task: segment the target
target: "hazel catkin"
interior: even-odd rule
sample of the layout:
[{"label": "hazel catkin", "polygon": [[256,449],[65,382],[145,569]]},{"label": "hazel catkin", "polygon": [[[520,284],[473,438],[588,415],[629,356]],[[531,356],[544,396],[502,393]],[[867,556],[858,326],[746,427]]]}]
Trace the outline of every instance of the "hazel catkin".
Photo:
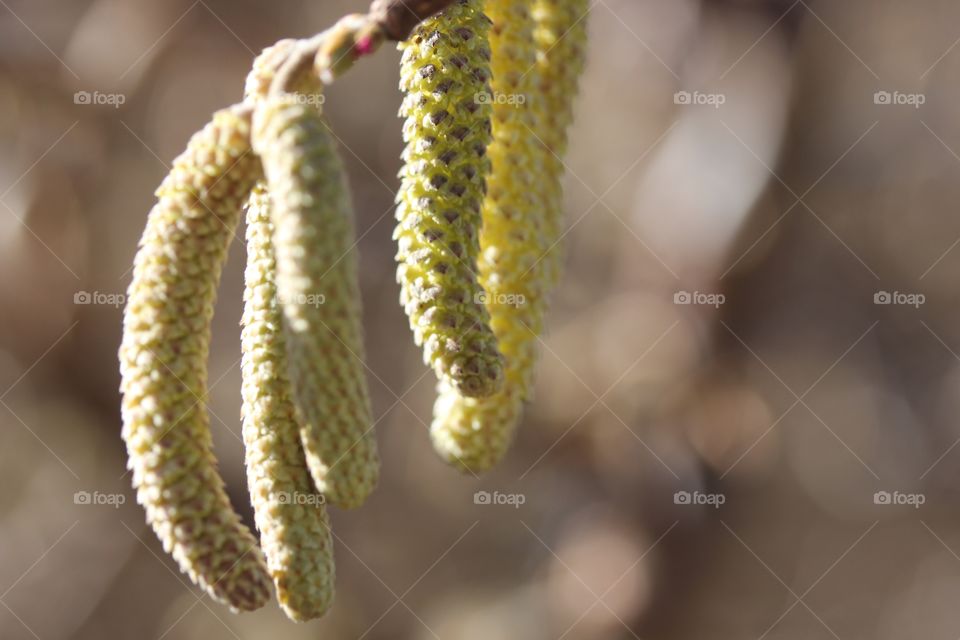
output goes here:
[{"label": "hazel catkin", "polygon": [[277,296],[269,196],[262,185],[254,190],[247,207],[247,252],[242,339],[243,438],[246,448],[247,479],[262,547],[281,607],[292,620],[303,621],[322,616],[332,604],[334,585],[333,541],[323,496],[316,493],[305,459],[300,440],[300,427],[291,395],[281,311]]},{"label": "hazel catkin", "polygon": [[482,299],[484,293],[475,276],[481,205],[490,164],[485,152],[490,139],[490,103],[481,97],[489,94],[489,23],[479,0],[458,0],[441,13],[424,21],[400,47],[402,53],[400,86],[405,93],[399,115],[405,118],[403,135],[406,145],[396,214],[398,222],[393,238],[398,242],[397,279],[401,286],[401,299],[417,344],[424,349],[424,361],[433,367],[439,379],[466,396],[481,397],[495,393],[502,384],[502,362]]},{"label": "hazel catkin", "polygon": [[[245,283],[242,343],[242,361],[243,431],[248,484],[261,544],[281,607],[291,620],[304,621],[322,616],[333,603],[335,568],[331,530],[323,495],[316,492],[301,444],[301,419],[292,400],[282,314],[276,287],[276,266],[269,196],[265,181],[261,180],[254,189],[247,205],[246,228],[247,260]],[[246,99],[253,103],[266,96],[276,72],[297,43],[292,40],[283,40],[265,50],[255,61],[246,83]],[[319,105],[319,84],[304,77],[300,100]]]},{"label": "hazel catkin", "polygon": [[144,506],[148,520],[164,546],[190,578],[214,598],[236,610],[257,610],[270,596],[270,580],[257,542],[232,509],[212,453],[208,414],[205,407],[210,330],[217,287],[229,244],[239,221],[241,207],[261,173],[259,161],[250,149],[250,110],[232,108],[216,112],[211,123],[194,136],[156,193],[158,200],[150,214],[136,257],[124,315],[124,333],[120,350],[123,432],[138,502]]},{"label": "hazel catkin", "polygon": [[492,326],[506,362],[504,389],[490,397],[479,399],[465,397],[447,385],[440,384],[430,433],[437,452],[449,462],[472,471],[482,471],[493,465],[506,450],[521,412],[535,362],[537,333],[542,325],[545,292],[542,281],[532,269],[546,248],[545,213],[539,190],[543,165],[538,163],[531,129],[534,125],[530,103],[536,54],[532,36],[533,22],[528,1],[487,0],[486,10],[493,23],[491,34],[493,84],[493,140],[488,149],[493,169],[488,179],[488,190],[482,209],[483,223],[480,239],[479,273]]},{"label": "hazel catkin", "polygon": [[574,97],[578,94],[578,85],[586,60],[588,0],[533,0],[534,33],[537,55],[535,72],[537,98],[531,103],[535,113],[535,125],[533,129],[546,174],[543,192],[546,202],[547,233],[550,240],[549,250],[542,260],[548,283],[552,286],[559,280],[562,255],[560,243],[563,223],[563,195],[562,180],[565,170],[563,158],[566,152],[569,127],[573,120]]},{"label": "hazel catkin", "polygon": [[338,507],[355,507],[362,503],[376,485],[379,468],[368,389],[364,373],[360,299],[351,207],[338,154],[317,108],[288,95],[269,96],[256,102],[253,143],[262,160],[269,193],[275,255],[277,294],[282,310],[292,396],[300,415],[302,445],[316,488]]},{"label": "hazel catkin", "polygon": [[493,111],[493,142],[488,149],[493,166],[483,210],[483,229],[480,237],[481,253],[478,263],[492,325],[506,361],[506,384],[501,392],[484,399],[467,398],[441,383],[430,432],[435,449],[445,460],[472,473],[489,469],[502,458],[512,439],[532,388],[539,336],[542,330],[551,287],[557,278],[554,246],[558,241],[562,207],[562,161],[552,153],[562,154],[578,75],[582,68],[583,36],[585,0],[488,0],[487,11],[495,24],[491,33],[494,102]]}]

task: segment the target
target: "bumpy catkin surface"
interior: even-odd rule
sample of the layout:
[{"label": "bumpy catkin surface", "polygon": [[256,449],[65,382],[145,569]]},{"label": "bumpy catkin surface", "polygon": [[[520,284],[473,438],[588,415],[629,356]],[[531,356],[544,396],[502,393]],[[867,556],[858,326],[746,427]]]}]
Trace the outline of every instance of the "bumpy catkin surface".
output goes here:
[{"label": "bumpy catkin surface", "polygon": [[261,156],[268,185],[277,269],[276,284],[282,311],[292,393],[302,421],[301,437],[306,459],[317,489],[337,506],[354,507],[362,503],[377,483],[379,464],[372,424],[370,400],[364,373],[361,309],[351,207],[335,145],[317,109],[285,95],[257,101],[254,119],[254,147]]},{"label": "bumpy catkin surface", "polygon": [[257,543],[231,507],[211,451],[211,434],[205,405],[210,326],[220,274],[240,216],[241,207],[261,173],[260,164],[250,148],[250,114],[235,108],[216,112],[211,123],[194,136],[157,192],[158,201],[151,212],[136,258],[124,316],[124,336],[120,351],[123,428],[136,494],[166,551],[172,554],[184,572],[215,599],[237,610],[252,610],[264,605],[270,594],[270,581]]},{"label": "bumpy catkin surface", "polygon": [[533,13],[535,24],[534,37],[537,49],[536,78],[536,99],[532,103],[536,116],[534,130],[548,178],[542,188],[546,198],[547,224],[546,229],[552,247],[542,262],[548,283],[551,287],[559,280],[562,260],[560,241],[563,231],[563,195],[562,180],[565,169],[563,160],[567,147],[569,127],[573,120],[574,98],[577,94],[579,79],[586,61],[588,0],[533,0]]},{"label": "bumpy catkin surface", "polygon": [[469,399],[447,385],[440,385],[431,432],[435,448],[445,460],[477,471],[488,468],[498,460],[508,445],[519,416],[536,355],[536,334],[541,326],[543,288],[533,268],[545,249],[544,208],[537,194],[543,170],[536,163],[532,129],[535,125],[529,104],[536,56],[532,35],[533,25],[528,3],[503,0],[487,0],[486,12],[493,22],[490,39],[492,50],[493,141],[487,152],[493,166],[482,211],[483,219],[478,267],[493,328],[506,362],[506,382],[501,392],[484,399]]},{"label": "bumpy catkin surface", "polygon": [[476,274],[481,205],[490,164],[485,152],[490,139],[490,105],[479,96],[489,95],[489,22],[478,0],[460,0],[438,15],[424,21],[400,47],[402,54],[400,85],[405,94],[399,114],[405,118],[403,134],[406,143],[397,210],[398,280],[401,286],[401,299],[417,343],[423,347],[425,363],[432,365],[439,379],[466,396],[480,397],[492,394],[502,386],[503,368]]},{"label": "bumpy catkin surface", "polygon": [[[296,621],[304,621],[322,616],[331,606],[334,595],[335,570],[331,529],[322,496],[316,492],[299,438],[301,426],[291,395],[282,313],[276,289],[276,266],[269,196],[264,180],[254,188],[247,205],[246,228],[247,260],[245,283],[242,346],[243,433],[246,450],[247,479],[262,547],[280,604],[287,616]],[[284,40],[267,49],[257,58],[247,79],[246,98],[252,101],[264,97],[278,68],[296,41]],[[304,83],[302,101],[319,105],[321,93],[318,83]]]},{"label": "bumpy catkin surface", "polygon": [[277,298],[269,196],[261,186],[251,196],[247,211],[247,252],[242,339],[243,440],[246,446],[247,477],[261,542],[280,605],[292,620],[303,621],[322,616],[332,604],[334,591],[334,568],[332,535],[322,495],[316,493],[305,459],[300,440],[300,429],[291,397],[281,311]]},{"label": "bumpy catkin surface", "polygon": [[494,102],[493,111],[493,141],[488,150],[494,168],[488,181],[489,189],[484,203],[479,268],[493,328],[506,361],[506,384],[501,392],[483,400],[467,398],[441,383],[430,434],[435,448],[444,459],[464,470],[476,472],[488,469],[500,460],[511,442],[530,391],[551,285],[557,278],[558,261],[555,249],[562,220],[562,162],[557,156],[563,153],[578,74],[582,68],[583,45],[585,0],[540,0],[534,1],[488,0],[487,11],[494,24],[491,35]]}]

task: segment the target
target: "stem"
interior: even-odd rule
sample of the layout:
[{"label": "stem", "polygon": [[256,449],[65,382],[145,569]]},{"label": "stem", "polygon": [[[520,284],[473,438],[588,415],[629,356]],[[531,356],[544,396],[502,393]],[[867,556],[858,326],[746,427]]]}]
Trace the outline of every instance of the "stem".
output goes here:
[{"label": "stem", "polygon": [[455,0],[373,0],[369,14],[381,27],[387,39],[393,41],[399,41],[406,40],[417,24],[448,7]]},{"label": "stem", "polygon": [[313,72],[327,85],[351,67],[355,61],[376,51],[385,40],[394,41],[404,41],[419,23],[452,4],[457,0],[374,0],[367,14],[350,14],[342,18],[330,28],[312,37],[298,41],[287,59],[280,67],[270,89],[271,93],[290,93],[304,74]]}]

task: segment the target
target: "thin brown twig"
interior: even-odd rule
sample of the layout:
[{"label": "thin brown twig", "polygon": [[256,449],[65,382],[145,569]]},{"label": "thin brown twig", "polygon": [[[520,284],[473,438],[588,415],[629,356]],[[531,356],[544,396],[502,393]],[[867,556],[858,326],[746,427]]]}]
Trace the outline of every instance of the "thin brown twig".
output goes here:
[{"label": "thin brown twig", "polygon": [[330,28],[310,38],[299,40],[277,72],[270,89],[271,93],[290,93],[305,73],[315,73],[326,85],[350,68],[357,59],[374,53],[384,41],[401,41],[407,39],[417,25],[427,18],[445,9],[458,0],[374,0],[367,14],[350,14],[342,18]]},{"label": "thin brown twig", "polygon": [[456,0],[373,0],[369,14],[381,27],[387,39],[393,41],[401,41],[406,40],[417,25],[427,18],[443,10]]}]

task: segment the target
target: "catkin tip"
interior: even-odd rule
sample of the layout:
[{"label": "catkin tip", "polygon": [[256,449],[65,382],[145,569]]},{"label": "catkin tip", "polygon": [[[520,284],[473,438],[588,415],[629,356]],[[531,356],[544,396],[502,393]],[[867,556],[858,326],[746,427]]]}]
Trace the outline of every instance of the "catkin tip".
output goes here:
[{"label": "catkin tip", "polygon": [[275,279],[276,268],[269,197],[262,182],[252,194],[247,207],[247,252],[242,339],[242,399],[243,433],[249,490],[267,566],[276,588],[278,602],[291,620],[302,621],[322,616],[333,601],[334,581],[333,545],[323,496],[316,493],[300,442],[300,425],[293,402],[286,367],[285,338],[281,329],[282,320]]}]

